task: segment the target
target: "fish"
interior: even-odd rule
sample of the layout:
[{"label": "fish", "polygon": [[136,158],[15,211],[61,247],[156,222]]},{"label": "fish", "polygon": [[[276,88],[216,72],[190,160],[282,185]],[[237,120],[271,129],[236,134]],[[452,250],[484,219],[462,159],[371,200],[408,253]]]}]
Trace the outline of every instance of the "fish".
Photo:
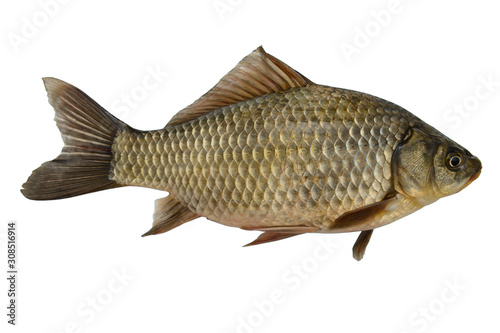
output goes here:
[{"label": "fish", "polygon": [[43,78],[49,101],[55,111],[55,122],[60,131],[64,145],[59,156],[35,169],[20,191],[27,199],[38,200],[61,199],[124,186],[140,186],[169,192],[167,196],[156,200],[152,228],[142,236],[161,234],[200,217],[228,226],[263,232],[246,246],[267,243],[306,233],[332,233],[361,232],[353,247],[353,258],[362,260],[374,229],[387,225],[447,196],[458,193],[480,176],[482,165],[480,160],[463,147],[400,106],[383,99],[361,92],[316,84],[283,62],[266,52],[261,46],[245,57],[208,92],[172,117],[163,129],[145,131],[135,129],[116,118],[78,88],[55,78]]}]

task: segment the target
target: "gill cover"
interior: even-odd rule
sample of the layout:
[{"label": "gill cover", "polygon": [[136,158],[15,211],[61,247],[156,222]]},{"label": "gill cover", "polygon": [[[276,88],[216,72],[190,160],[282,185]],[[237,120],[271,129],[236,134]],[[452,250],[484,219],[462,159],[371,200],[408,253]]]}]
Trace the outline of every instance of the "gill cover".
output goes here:
[{"label": "gill cover", "polygon": [[441,142],[438,137],[430,135],[418,128],[410,128],[404,139],[395,150],[392,160],[392,173],[394,177],[394,186],[396,191],[408,197],[414,198],[423,204],[427,204],[438,199],[435,192],[434,185],[434,159]]}]

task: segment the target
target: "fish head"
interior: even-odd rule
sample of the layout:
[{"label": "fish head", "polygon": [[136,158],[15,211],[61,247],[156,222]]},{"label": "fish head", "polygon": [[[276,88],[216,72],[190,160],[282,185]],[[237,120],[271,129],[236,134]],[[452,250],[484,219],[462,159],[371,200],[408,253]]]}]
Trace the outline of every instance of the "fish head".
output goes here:
[{"label": "fish head", "polygon": [[440,133],[413,127],[408,132],[395,150],[392,160],[392,174],[394,178],[394,188],[400,193],[414,199],[424,206],[439,199],[459,192],[479,177],[482,166],[480,160],[474,156],[466,149]]}]

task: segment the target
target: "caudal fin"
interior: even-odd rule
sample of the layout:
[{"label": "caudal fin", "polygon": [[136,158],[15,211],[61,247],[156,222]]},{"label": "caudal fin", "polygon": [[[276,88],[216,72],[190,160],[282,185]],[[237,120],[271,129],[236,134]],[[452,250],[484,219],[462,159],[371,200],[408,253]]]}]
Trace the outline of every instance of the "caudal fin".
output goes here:
[{"label": "caudal fin", "polygon": [[64,146],[60,155],[55,159],[43,164],[31,174],[21,191],[25,197],[35,200],[46,200],[66,198],[93,192],[123,186],[109,179],[112,157],[112,145],[117,132],[130,127],[116,118],[99,105],[87,95],[77,88],[63,81],[53,78],[44,78],[43,80],[48,94],[49,102],[55,109],[55,120],[64,141]]}]

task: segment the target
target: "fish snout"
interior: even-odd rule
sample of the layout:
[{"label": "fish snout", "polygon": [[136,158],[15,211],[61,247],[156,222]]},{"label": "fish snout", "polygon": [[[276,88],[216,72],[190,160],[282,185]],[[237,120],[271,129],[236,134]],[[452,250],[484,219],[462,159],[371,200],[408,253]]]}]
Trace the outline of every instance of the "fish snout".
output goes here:
[{"label": "fish snout", "polygon": [[470,170],[474,170],[472,174],[466,183],[459,189],[457,193],[464,189],[480,176],[482,168],[482,164],[480,160],[475,156],[471,156],[468,158],[470,165]]},{"label": "fish snout", "polygon": [[470,159],[472,163],[473,166],[475,166],[475,170],[469,181],[469,184],[473,181],[477,179],[481,173],[482,168],[482,164],[480,160],[475,156],[471,156]]}]

